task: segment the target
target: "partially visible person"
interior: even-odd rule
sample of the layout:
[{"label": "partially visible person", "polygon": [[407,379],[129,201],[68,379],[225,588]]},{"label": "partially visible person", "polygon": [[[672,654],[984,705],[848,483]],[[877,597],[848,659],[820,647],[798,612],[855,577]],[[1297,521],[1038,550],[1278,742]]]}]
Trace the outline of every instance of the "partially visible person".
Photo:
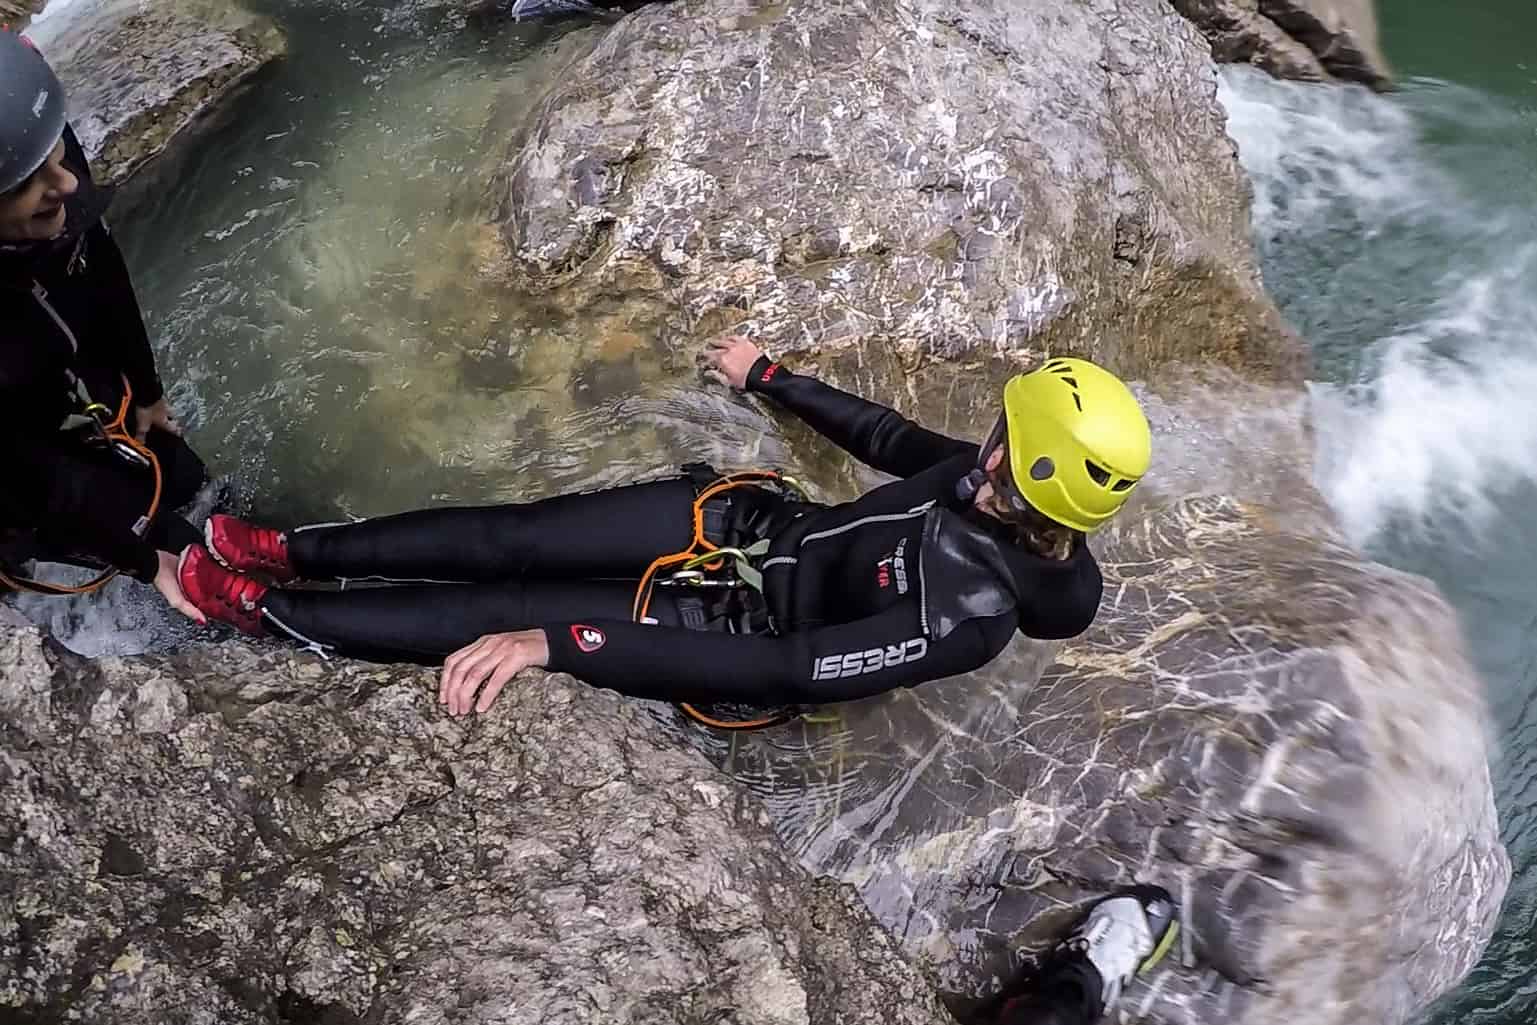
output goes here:
[{"label": "partially visible person", "polygon": [[1172,947],[1178,932],[1175,903],[1170,892],[1158,886],[1140,885],[1115,891],[1093,905],[1081,921],[1048,952],[1040,964],[1023,969],[998,993],[977,1007],[968,1018],[968,1025],[1096,1025],[1116,1006],[1124,987],[1159,963]]},{"label": "partially visible person", "polygon": [[173,607],[201,623],[206,618],[184,598],[176,579],[177,556],[201,537],[197,529],[172,511],[188,504],[207,479],[205,466],[186,442],[167,400],[124,258],[103,219],[111,191],[95,185],[83,150],[67,121],[65,90],[42,56],[20,35],[0,30],[0,350],[0,403],[7,420],[3,441],[6,486],[0,490],[0,585],[32,588],[18,567],[29,559],[114,569],[155,587]]}]

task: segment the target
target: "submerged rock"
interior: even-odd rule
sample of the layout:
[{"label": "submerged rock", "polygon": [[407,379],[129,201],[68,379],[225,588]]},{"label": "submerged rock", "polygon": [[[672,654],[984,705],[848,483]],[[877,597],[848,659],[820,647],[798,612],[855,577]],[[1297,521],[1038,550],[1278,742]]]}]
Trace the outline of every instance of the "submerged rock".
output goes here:
[{"label": "submerged rock", "polygon": [[205,117],[264,64],[286,52],[286,39],[270,19],[248,12],[230,0],[74,0],[66,8],[37,22],[27,33],[41,48],[68,91],[71,118],[99,181],[119,183],[165,150],[175,139]]},{"label": "submerged rock", "polygon": [[1211,42],[1213,55],[1218,61],[1252,63],[1281,78],[1315,81],[1331,78],[1362,83],[1378,90],[1392,86],[1391,72],[1379,44],[1376,16],[1372,0],[1171,0],[1175,7],[1198,25]]},{"label": "submerged rock", "polygon": [[4,1021],[261,1025],[291,1022],[538,1023],[545,1025],[739,1022],[743,1025],[939,1025],[947,1019],[932,990],[846,886],[812,880],[775,840],[760,807],[633,705],[557,676],[527,679],[504,695],[493,715],[455,723],[436,704],[433,674],[417,669],[370,667],[233,644],[164,657],[86,662],[9,619],[0,624],[0,1012]]},{"label": "submerged rock", "polygon": [[1319,532],[1293,533],[1266,510],[1216,496],[1179,501],[1121,525],[1104,539],[1107,602],[1090,633],[1061,647],[1024,642],[984,672],[839,709],[830,719],[737,743],[726,758],[733,772],[759,789],[806,865],[857,883],[865,900],[915,957],[933,964],[960,1008],[1012,971],[1019,949],[1040,948],[1087,900],[1131,881],[1161,883],[1182,900],[1186,941],[1180,953],[1127,992],[1122,1019],[1164,1025],[1404,1025],[1467,975],[1489,940],[1509,879],[1488,774],[1483,688],[1459,642],[1455,615],[1425,581],[1371,563]]},{"label": "submerged rock", "polygon": [[1225,130],[1207,45],[1185,20],[1164,4],[917,0],[781,3],[758,0],[679,0],[628,16],[562,76],[509,156],[498,214],[510,251],[509,279],[537,296],[537,307],[589,322],[629,310],[637,320],[662,316],[679,366],[692,359],[699,337],[735,324],[777,352],[814,355],[873,395],[933,395],[925,415],[938,424],[990,404],[997,374],[1044,350],[1078,352],[1138,373],[1177,359],[1226,362],[1275,379],[1294,380],[1303,361],[1302,348],[1262,290],[1250,242],[1247,186]]}]

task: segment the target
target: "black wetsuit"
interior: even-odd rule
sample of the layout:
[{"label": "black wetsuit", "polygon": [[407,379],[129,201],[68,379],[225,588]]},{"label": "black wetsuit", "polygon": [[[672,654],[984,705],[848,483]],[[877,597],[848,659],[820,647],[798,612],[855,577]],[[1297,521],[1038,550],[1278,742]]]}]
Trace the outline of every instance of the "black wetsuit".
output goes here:
[{"label": "black wetsuit", "polygon": [[66,131],[66,163],[80,180],[80,189],[68,202],[65,235],[51,243],[0,244],[0,406],[7,418],[3,441],[7,483],[0,496],[0,527],[8,550],[0,554],[8,563],[31,557],[109,565],[148,581],[156,574],[156,549],[176,552],[199,539],[199,532],[170,511],[188,503],[206,478],[202,462],[179,437],[153,430],[146,440],[161,462],[164,480],[160,514],[152,524],[139,524],[153,496],[153,474],[90,440],[79,413],[93,400],[116,411],[129,383],[135,406],[151,406],[164,392],[123,255],[101,217],[108,197],[92,184],[86,160],[72,132]]},{"label": "black wetsuit", "polygon": [[636,582],[654,558],[688,547],[698,479],[687,476],[517,505],[424,510],[347,525],[300,529],[289,536],[289,554],[300,575],[313,579],[417,581],[419,586],[366,587],[341,591],[269,590],[261,608],[270,624],[302,641],[359,657],[434,663],[484,634],[541,626],[549,637],[550,667],[635,697],[673,701],[809,704],[852,699],[974,670],[998,655],[1016,629],[1036,638],[1065,638],[1085,630],[1096,613],[1102,588],[1098,566],[1080,538],[1067,561],[1040,558],[991,536],[987,518],[956,497],[956,483],[975,465],[976,445],[934,433],[884,408],[763,360],[753,369],[748,388],[781,404],[860,460],[899,479],[834,507],[800,504],[763,491],[734,491],[714,509],[716,540],[737,543],[771,536],[769,551],[757,561],[765,581],[759,610],[709,608],[694,618],[678,590],[660,589],[650,611],[657,625],[631,621]]}]

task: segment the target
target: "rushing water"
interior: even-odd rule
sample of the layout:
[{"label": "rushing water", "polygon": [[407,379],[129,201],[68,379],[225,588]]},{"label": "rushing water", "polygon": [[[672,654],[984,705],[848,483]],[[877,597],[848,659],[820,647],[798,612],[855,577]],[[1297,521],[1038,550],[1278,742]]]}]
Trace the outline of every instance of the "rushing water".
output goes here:
[{"label": "rushing water", "polygon": [[1537,907],[1537,520],[1530,512],[1537,493],[1537,151],[1537,9],[1529,0],[1487,0],[1467,6],[1392,0],[1384,5],[1384,37],[1404,87],[1393,95],[1276,83],[1241,68],[1223,74],[1223,98],[1243,162],[1256,184],[1255,226],[1268,287],[1311,343],[1317,358],[1318,481],[1355,540],[1383,561],[1430,576],[1458,609],[1475,660],[1488,683],[1498,746],[1492,755],[1497,806],[1515,871],[1501,924],[1486,957],[1467,982],[1430,1015],[1434,1022],[1525,1025],[1537,1019],[1532,919]]}]

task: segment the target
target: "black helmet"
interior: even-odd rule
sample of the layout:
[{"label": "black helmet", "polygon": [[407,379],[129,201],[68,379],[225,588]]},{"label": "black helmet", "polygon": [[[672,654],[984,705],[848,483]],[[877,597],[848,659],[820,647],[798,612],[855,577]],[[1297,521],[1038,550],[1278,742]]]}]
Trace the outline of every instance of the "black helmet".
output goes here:
[{"label": "black helmet", "polygon": [[61,83],[41,55],[18,35],[9,31],[0,30],[0,195],[20,185],[41,166],[62,136],[66,123],[65,94]]}]

